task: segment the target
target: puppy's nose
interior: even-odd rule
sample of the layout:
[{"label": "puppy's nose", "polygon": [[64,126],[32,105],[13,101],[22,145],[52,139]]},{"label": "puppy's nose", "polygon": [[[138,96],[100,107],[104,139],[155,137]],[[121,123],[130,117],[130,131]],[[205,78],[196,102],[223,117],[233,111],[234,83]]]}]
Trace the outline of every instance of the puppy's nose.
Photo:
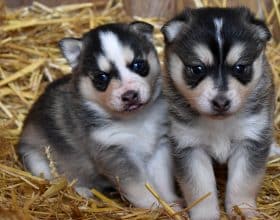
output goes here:
[{"label": "puppy's nose", "polygon": [[230,100],[223,96],[218,96],[212,100],[212,104],[213,110],[220,113],[225,112],[228,110],[229,110],[231,104]]},{"label": "puppy's nose", "polygon": [[139,99],[139,96],[137,91],[133,90],[129,90],[127,91],[123,94],[122,94],[121,98],[124,103],[137,103]]}]

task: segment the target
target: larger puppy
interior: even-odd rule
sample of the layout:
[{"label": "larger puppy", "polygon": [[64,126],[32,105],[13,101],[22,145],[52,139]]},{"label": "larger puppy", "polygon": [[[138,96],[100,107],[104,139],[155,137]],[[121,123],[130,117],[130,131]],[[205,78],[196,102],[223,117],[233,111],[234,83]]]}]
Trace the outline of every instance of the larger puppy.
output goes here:
[{"label": "larger puppy", "polygon": [[[222,9],[218,8],[202,8],[200,9],[188,9],[173,19],[166,23],[162,30],[165,36],[166,48],[166,56],[165,93],[170,103],[169,111],[171,119],[171,137],[174,143],[176,175],[185,199],[188,204],[211,191],[211,196],[191,209],[190,213],[191,219],[219,219],[219,210],[215,178],[212,165],[213,161],[228,165],[228,180],[226,190],[226,210],[231,215],[234,204],[243,208],[247,205],[252,208],[256,207],[256,196],[264,174],[266,162],[272,140],[272,121],[274,106],[274,91],[271,77],[264,52],[266,43],[271,37],[268,29],[263,22],[257,19],[245,8]],[[248,208],[242,211],[248,216],[253,214]]]},{"label": "larger puppy", "polygon": [[33,106],[25,122],[18,148],[19,154],[26,168],[36,175],[42,174],[47,178],[52,178],[45,152],[45,147],[49,145],[59,172],[65,175],[70,179],[78,179],[77,191],[86,196],[91,196],[89,188],[94,187],[100,190],[104,190],[108,187],[113,186],[121,191],[130,202],[139,207],[149,207],[158,202],[145,188],[145,183],[148,182],[155,187],[163,198],[169,202],[173,202],[176,198],[173,189],[169,143],[167,138],[166,115],[167,106],[161,95],[160,67],[156,52],[152,44],[153,26],[143,22],[135,22],[130,24],[110,24],[101,26],[86,33],[81,39],[67,38],[61,41],[60,45],[63,53],[73,68],[73,74],[58,80],[49,85],[45,92]]}]

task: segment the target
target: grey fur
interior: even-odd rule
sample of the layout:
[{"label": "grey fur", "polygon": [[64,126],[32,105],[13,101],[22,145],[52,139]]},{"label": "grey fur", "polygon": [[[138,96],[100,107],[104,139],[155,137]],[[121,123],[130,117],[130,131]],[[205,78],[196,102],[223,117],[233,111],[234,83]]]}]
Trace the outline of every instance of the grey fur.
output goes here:
[{"label": "grey fur", "polygon": [[[243,8],[232,9],[204,8],[195,10],[188,9],[167,23],[162,30],[165,36],[166,46],[165,50],[166,72],[164,79],[164,92],[169,102],[169,112],[171,124],[170,139],[173,144],[173,151],[176,176],[187,204],[189,204],[209,192],[213,193],[210,197],[190,210],[191,219],[200,220],[219,219],[219,209],[212,160],[224,164],[228,164],[228,170],[229,174],[226,193],[226,210],[229,215],[233,215],[232,210],[234,204],[244,208],[243,212],[248,218],[255,214],[242,205],[243,202],[255,208],[256,204],[255,200],[265,170],[265,166],[273,138],[274,88],[270,71],[265,57],[260,51],[265,49],[264,36],[259,36],[259,41],[247,50],[246,58],[250,57],[250,53],[260,55],[261,70],[260,77],[253,89],[247,94],[241,108],[231,116],[220,120],[210,119],[198,111],[192,104],[192,100],[188,100],[180,90],[184,90],[183,86],[190,87],[185,76],[188,65],[199,65],[193,55],[192,46],[196,44],[205,45],[212,49],[211,45],[207,45],[210,41],[207,37],[212,30],[215,35],[214,25],[210,26],[210,22],[218,17],[226,23],[234,20],[233,24],[237,23],[246,26],[241,35],[248,31],[247,36],[241,39],[235,38],[229,40],[230,34],[226,36],[227,43],[232,46],[236,42],[242,42],[245,48],[251,44],[251,40],[245,38],[251,35],[248,34],[258,25],[259,30],[264,32],[267,41],[269,37],[269,33],[263,23],[252,24],[246,23],[248,21],[238,20],[240,16],[249,16],[250,12]],[[227,25],[226,33],[231,33],[231,28],[236,32],[238,27]],[[217,77],[213,78],[214,84],[221,80],[221,72],[218,70]],[[220,55],[214,53],[214,58],[221,68]],[[178,56],[181,61],[177,63],[171,64],[174,55]],[[182,79],[186,85],[179,84],[178,74],[183,74]],[[182,73],[178,73],[176,68],[182,64]],[[182,29],[178,30],[178,22],[182,23]],[[192,85],[194,89],[199,83]],[[190,64],[193,58],[195,64]],[[222,77],[227,78],[226,72]],[[195,36],[198,31],[199,37]],[[208,19],[204,19],[207,14]]]},{"label": "grey fur", "polygon": [[[140,39],[138,34],[129,31],[134,24],[139,26],[141,22],[129,24],[112,24],[98,28],[90,32],[92,37],[87,33],[82,41],[88,43],[89,48],[84,46],[78,60],[70,60],[76,64],[72,75],[66,76],[50,84],[42,95],[35,103],[27,116],[18,147],[18,152],[25,167],[35,175],[44,174],[46,178],[52,178],[45,153],[45,147],[49,146],[56,166],[59,173],[65,175],[69,180],[77,179],[76,190],[83,195],[88,196],[92,193],[88,190],[93,187],[102,191],[109,187],[113,187],[121,192],[133,205],[141,207],[150,207],[154,204],[158,205],[157,201],[145,188],[146,181],[160,190],[161,196],[169,202],[173,202],[177,199],[173,188],[171,156],[169,142],[166,137],[167,131],[167,105],[161,93],[160,69],[155,50],[152,44],[146,39]],[[106,35],[120,44],[124,44],[128,47],[132,47],[135,53],[143,53],[141,56],[151,53],[156,55],[149,62],[157,66],[150,66],[150,72],[144,83],[152,87],[149,101],[143,108],[131,113],[123,112],[116,114],[111,113],[93,101],[86,98],[81,90],[81,82],[87,75],[86,69],[92,67],[96,62],[95,57],[91,57],[91,63],[89,57],[82,54],[107,55],[101,50],[105,47],[97,36],[112,31],[112,35]],[[147,32],[152,31],[152,26],[142,22],[142,29],[147,25]],[[67,56],[71,56],[71,50],[66,50]],[[100,43],[99,48],[94,43]],[[92,48],[97,50],[92,53]],[[116,49],[119,45],[114,45]],[[117,76],[115,80],[120,80]]]}]

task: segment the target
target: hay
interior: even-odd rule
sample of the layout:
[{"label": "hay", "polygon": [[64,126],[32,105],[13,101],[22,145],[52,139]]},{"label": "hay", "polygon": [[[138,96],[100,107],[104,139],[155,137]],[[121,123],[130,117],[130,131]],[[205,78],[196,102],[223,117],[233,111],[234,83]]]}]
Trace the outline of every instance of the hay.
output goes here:
[{"label": "hay", "polygon": [[[72,36],[77,37],[95,26],[109,22],[128,21],[133,20],[124,13],[122,1],[108,1],[105,5],[103,0],[87,3],[61,6],[50,8],[35,1],[32,6],[13,11],[7,11],[0,0],[0,219],[131,219],[186,219],[187,217],[180,212],[176,214],[174,210],[157,196],[156,189],[149,189],[163,205],[163,209],[142,209],[130,207],[128,203],[117,197],[113,200],[93,190],[96,199],[86,200],[77,195],[73,189],[75,182],[67,183],[63,176],[49,182],[40,177],[35,177],[24,171],[16,156],[14,147],[16,143],[25,117],[32,104],[44,89],[47,84],[57,78],[69,73],[70,69],[65,60],[61,56],[56,43],[65,36]],[[264,184],[258,198],[259,211],[263,215],[258,219],[280,219],[280,158],[275,158],[268,163]],[[279,89],[280,81],[280,45],[275,36],[268,45],[267,54],[272,67],[275,84]],[[272,24],[275,18],[280,24],[279,1],[273,0],[273,7],[270,11],[262,4],[263,13],[268,23]],[[162,36],[159,31],[163,21],[155,18],[143,19],[155,25],[156,29],[155,38],[156,46],[162,60],[163,45]],[[275,129],[280,130],[280,90],[277,88],[277,102],[275,116]],[[206,2],[211,5],[226,6],[228,1],[205,1],[195,0],[196,6],[203,6]],[[280,142],[280,132],[275,132],[276,139]],[[202,199],[208,199],[206,194]],[[48,155],[48,147],[45,152]],[[51,160],[51,155],[47,157]]]}]

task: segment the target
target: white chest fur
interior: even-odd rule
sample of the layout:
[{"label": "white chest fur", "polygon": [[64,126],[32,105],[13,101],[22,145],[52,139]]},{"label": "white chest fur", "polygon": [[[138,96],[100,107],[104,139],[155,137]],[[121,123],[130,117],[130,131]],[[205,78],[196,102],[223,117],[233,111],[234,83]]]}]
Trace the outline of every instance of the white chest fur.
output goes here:
[{"label": "white chest fur", "polygon": [[171,134],[177,139],[179,148],[192,147],[202,147],[219,162],[223,163],[227,160],[233,149],[232,148],[231,141],[238,141],[248,139],[258,140],[264,127],[266,126],[267,120],[265,112],[261,112],[260,114],[254,115],[247,117],[242,117],[242,115],[238,115],[222,120],[215,120],[207,118],[202,118],[193,126],[188,126],[175,122],[172,123]]},{"label": "white chest fur", "polygon": [[91,133],[91,137],[100,143],[105,147],[107,146],[116,145],[124,147],[131,152],[147,154],[152,153],[160,137],[166,132],[166,128],[162,127],[163,122],[167,119],[167,108],[166,103],[162,100],[158,100],[157,102],[142,111],[138,114],[131,118],[124,120],[116,121],[106,127],[97,130]]}]

